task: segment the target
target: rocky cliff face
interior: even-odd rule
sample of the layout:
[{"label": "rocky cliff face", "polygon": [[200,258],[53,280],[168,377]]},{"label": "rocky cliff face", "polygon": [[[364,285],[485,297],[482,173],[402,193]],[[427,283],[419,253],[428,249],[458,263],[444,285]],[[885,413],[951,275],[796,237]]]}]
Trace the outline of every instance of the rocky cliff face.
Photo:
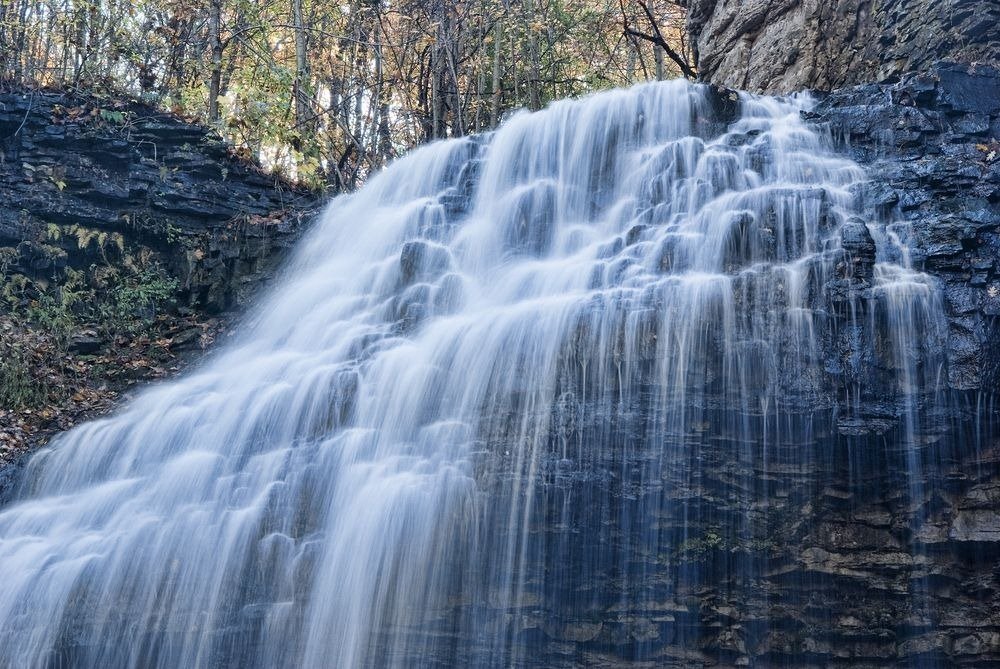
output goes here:
[{"label": "rocky cliff face", "polygon": [[127,248],[146,249],[180,281],[179,302],[214,313],[242,305],[259,284],[267,280],[296,235],[304,215],[316,207],[317,197],[263,172],[248,161],[238,159],[204,127],[161,113],[143,105],[38,92],[0,95],[0,216],[0,246],[17,250],[5,256],[6,271],[22,270],[27,274],[46,275],[67,266],[86,267],[109,256],[113,262]]},{"label": "rocky cliff face", "polygon": [[[590,407],[582,423],[560,427],[609,456],[588,474],[564,470],[556,447],[540,464],[537,513],[525,518],[532,546],[557,546],[570,531],[574,540],[560,550],[525,552],[527,574],[569,573],[565,582],[529,581],[523,609],[509,611],[512,630],[527,645],[532,666],[637,666],[622,658],[639,658],[649,666],[792,666],[797,667],[1000,666],[1000,450],[995,393],[1000,377],[1000,74],[990,67],[945,66],[894,83],[853,86],[824,97],[808,116],[868,170],[872,180],[856,193],[873,216],[892,212],[919,268],[931,274],[944,290],[946,324],[941,412],[923,417],[918,449],[899,448],[909,427],[875,397],[865,397],[855,421],[841,422],[827,404],[811,414],[809,405],[777,427],[802,439],[765,452],[765,444],[720,439],[700,441],[697,458],[671,464],[661,478],[639,414],[625,414],[613,424],[600,407]],[[131,198],[136,211],[153,212],[168,232],[149,226],[144,233],[161,240],[180,219],[198,236],[198,219],[221,236],[228,229],[216,209],[228,182],[183,150],[188,171],[210,175],[204,181],[169,191],[170,172],[136,146],[131,156],[140,179]],[[32,148],[34,158],[17,165],[18,197],[56,216],[55,225],[81,225],[72,208],[58,205],[70,185],[49,149]],[[824,373],[847,388],[850,374],[878,373],[876,360],[852,360],[850,338],[825,346]],[[186,299],[221,306],[238,298],[241,273],[221,273],[222,280],[185,293]],[[875,246],[858,225],[844,225],[843,247],[853,268],[871,268]],[[19,266],[47,273],[62,255],[48,250],[35,262],[22,234],[16,248]],[[91,180],[81,189],[80,212],[116,210],[94,201],[105,184]],[[622,609],[630,584],[642,583],[650,594],[643,608]],[[642,526],[625,526],[628,509],[664,509]],[[634,550],[652,532],[664,537],[664,552]],[[733,95],[720,90],[715,110],[722,120],[732,112]],[[830,290],[863,291],[862,281],[826,285]],[[542,609],[545,600],[568,602],[567,611]],[[180,210],[170,200],[203,193]],[[733,419],[719,406],[717,426]],[[48,195],[34,199],[32,183]],[[493,601],[455,606],[494,606]]]},{"label": "rocky cliff face", "polygon": [[888,0],[884,2],[861,0],[689,0],[689,25],[701,76],[712,83],[745,90],[773,93],[805,89],[832,90],[843,86],[884,80],[911,71],[926,71],[931,64],[945,59],[963,63],[1000,61],[1000,4],[990,0]]},{"label": "rocky cliff face", "polygon": [[907,77],[896,85],[865,85],[839,91],[823,99],[811,118],[826,125],[856,160],[865,166],[871,176],[866,205],[873,210],[896,210],[911,226],[907,233],[915,262],[944,283],[949,321],[948,350],[948,381],[953,389],[991,392],[1000,387],[1000,322],[1000,236],[1000,72],[996,68],[947,65]]},{"label": "rocky cliff face", "polygon": [[174,374],[183,360],[206,346],[224,327],[225,316],[236,312],[271,278],[320,198],[264,172],[249,161],[236,156],[205,128],[135,103],[37,91],[0,93],[0,466],[48,435],[117,405],[119,391],[132,384]]},{"label": "rocky cliff face", "polygon": [[[863,196],[870,210],[894,210],[906,223],[914,261],[943,284],[948,322],[946,379],[956,398],[941,435],[929,441],[921,457],[922,480],[909,482],[911,501],[901,505],[900,477],[885,463],[834,469],[829,484],[798,508],[808,529],[782,552],[794,557],[795,570],[826,575],[829,588],[794,596],[807,604],[797,625],[824,610],[822,622],[812,621],[812,632],[829,634],[828,643],[812,642],[805,626],[794,644],[785,638],[785,648],[815,662],[860,666],[933,661],[943,665],[994,666],[1000,662],[1000,508],[1000,451],[995,394],[1000,378],[1000,72],[990,67],[949,66],[935,67],[891,85],[865,85],[841,90],[823,99],[809,117],[826,126],[872,177]],[[790,594],[779,584],[787,575],[767,579],[782,600]],[[904,605],[900,594],[909,591],[923,597]],[[808,608],[822,602],[812,614]]]},{"label": "rocky cliff face", "polygon": [[[988,67],[942,66],[897,82],[850,87],[825,96],[806,116],[865,168],[872,179],[854,191],[867,220],[848,220],[840,230],[843,259],[816,290],[842,306],[814,302],[822,360],[811,379],[795,378],[786,366],[775,370],[780,388],[800,391],[783,397],[778,418],[726,403],[721,386],[690,402],[706,409],[675,451],[649,426],[658,379],[637,374],[627,410],[601,403],[602,388],[574,370],[598,357],[585,347],[586,331],[560,355],[560,396],[540,448],[532,508],[511,532],[524,534],[519,576],[525,582],[522,601],[508,606],[501,583],[485,600],[460,603],[464,613],[441,610],[442,666],[454,665],[454,648],[470,664],[484,664],[483,640],[451,623],[499,608],[523,660],[512,666],[579,667],[1000,667],[1000,417],[995,396],[1000,365],[1000,261],[1000,72]],[[939,339],[912,342],[904,357],[917,360],[930,348],[944,371],[931,383],[937,396],[900,413],[890,387],[870,380],[901,373],[887,357],[884,331],[871,313],[852,313],[842,304],[864,305],[877,249],[865,222],[886,223],[891,233],[904,238],[915,266],[932,276],[943,297],[944,331]],[[483,450],[483,486],[498,491],[497,513],[482,525],[499,526],[518,499],[502,497],[524,474],[499,440]],[[717,89],[712,106],[713,122],[733,120],[733,93]],[[583,444],[584,465],[563,458],[566,442]],[[490,420],[499,425],[513,412],[501,405]],[[851,392],[860,385],[876,388],[859,398]],[[640,356],[657,354],[648,339]],[[459,558],[448,573],[466,568]]]},{"label": "rocky cliff face", "polygon": [[[954,399],[919,457],[920,480],[914,480],[900,454],[892,455],[885,445],[902,440],[897,427],[880,434],[877,398],[868,401],[873,410],[858,426],[840,426],[826,435],[817,426],[817,455],[790,454],[769,463],[755,462],[746,480],[769,481],[774,487],[745,512],[771,526],[761,545],[736,545],[712,532],[728,514],[740,513],[739,478],[721,453],[701,483],[703,526],[694,538],[685,568],[708,575],[689,584],[698,606],[683,613],[710,633],[691,648],[703,661],[737,665],[842,666],[997,666],[1000,662],[1000,496],[1000,460],[995,393],[1000,384],[1000,74],[991,67],[942,66],[892,84],[856,85],[824,97],[808,117],[824,128],[869,172],[871,180],[861,195],[869,212],[894,212],[905,224],[898,229],[911,246],[915,263],[943,284],[947,319],[947,382]],[[737,581],[739,563],[763,565],[752,585]],[[853,263],[862,262],[863,247],[855,244]]]}]

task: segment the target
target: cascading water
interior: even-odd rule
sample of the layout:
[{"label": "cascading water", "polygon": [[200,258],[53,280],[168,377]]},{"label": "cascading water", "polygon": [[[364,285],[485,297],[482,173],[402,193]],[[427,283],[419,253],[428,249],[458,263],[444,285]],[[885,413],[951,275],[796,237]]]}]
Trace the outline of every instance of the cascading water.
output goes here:
[{"label": "cascading water", "polygon": [[[762,599],[753,582],[766,566],[735,549],[707,565],[684,558],[722,543],[736,547],[767,540],[760,502],[783,491],[764,472],[773,461],[796,473],[824,467],[824,439],[852,433],[873,405],[899,436],[897,454],[909,472],[920,469],[919,435],[938,400],[943,312],[933,282],[908,267],[900,224],[864,216],[857,203],[865,175],[799,119],[805,99],[728,98],[680,81],[606,93],[513,118],[493,135],[435,143],[393,164],[358,193],[334,200],[241,341],[187,378],[148,391],[121,414],[77,428],[29,461],[17,498],[0,515],[0,667],[296,667],[573,665],[646,659],[696,662],[690,643],[701,633],[690,603],[705,582],[726,581],[746,602]],[[713,498],[708,480],[724,481],[728,497]]]}]

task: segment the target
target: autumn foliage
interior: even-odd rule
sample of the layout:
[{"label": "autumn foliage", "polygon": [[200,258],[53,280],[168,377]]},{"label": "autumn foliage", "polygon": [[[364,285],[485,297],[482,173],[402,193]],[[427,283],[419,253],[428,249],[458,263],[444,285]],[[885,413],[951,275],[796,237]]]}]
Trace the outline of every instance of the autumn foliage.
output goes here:
[{"label": "autumn foliage", "polygon": [[286,0],[277,3],[250,0],[9,0],[0,4],[0,79],[22,85],[74,88],[100,93],[127,94],[182,115],[210,123],[239,150],[300,181],[337,190],[350,189],[405,149],[425,141],[490,129],[517,108],[539,108],[551,100],[645,79],[677,76],[690,56],[683,34],[683,9],[667,0],[404,0],[398,3],[375,0]]}]

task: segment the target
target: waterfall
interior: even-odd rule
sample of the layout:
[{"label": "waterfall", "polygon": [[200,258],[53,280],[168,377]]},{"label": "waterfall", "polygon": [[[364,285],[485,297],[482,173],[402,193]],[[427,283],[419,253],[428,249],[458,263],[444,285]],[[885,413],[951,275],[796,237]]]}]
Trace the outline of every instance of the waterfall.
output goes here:
[{"label": "waterfall", "polygon": [[[831,464],[833,440],[863,441],[875,423],[893,445],[851,450],[858,481],[872,464],[898,460],[912,495],[920,487],[921,439],[943,398],[944,315],[937,285],[908,262],[906,226],[891,215],[862,209],[865,173],[800,118],[810,99],[739,96],[676,80],[613,91],[514,116],[493,134],[443,141],[414,151],[371,179],[361,191],[333,199],[273,292],[262,300],[240,338],[187,377],[149,389],[120,413],[66,432],[27,463],[16,497],[0,514],[0,667],[215,667],[554,666],[648,659],[694,662],[699,584],[724,579],[747,601],[762,598],[753,581],[766,567],[748,551],[769,539],[761,501],[797,492],[767,473],[780,470],[804,481]],[[726,560],[693,560],[724,544]]]}]

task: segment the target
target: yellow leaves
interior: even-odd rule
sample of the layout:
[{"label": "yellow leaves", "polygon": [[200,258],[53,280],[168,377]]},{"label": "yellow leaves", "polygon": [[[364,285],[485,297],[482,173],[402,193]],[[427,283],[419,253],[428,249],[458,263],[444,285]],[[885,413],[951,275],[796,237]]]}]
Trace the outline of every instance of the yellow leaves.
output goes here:
[{"label": "yellow leaves", "polygon": [[415,43],[416,51],[420,52],[435,45],[437,41],[435,34],[430,33],[426,33],[421,35]]},{"label": "yellow leaves", "polygon": [[991,163],[997,160],[999,154],[1000,156],[1000,141],[994,140],[988,144],[982,143],[976,144],[976,149],[985,155],[983,160],[987,163]]},{"label": "yellow leaves", "polygon": [[[93,11],[91,31],[58,30],[58,13],[37,17],[38,36],[30,36],[22,61],[43,68],[57,85],[82,80],[94,90],[133,90],[183,119],[207,118],[210,90],[217,90],[221,123],[212,125],[234,146],[245,148],[247,158],[264,156],[265,167],[317,187],[332,183],[344,188],[357,185],[394,155],[428,138],[428,123],[443,92],[450,98],[436,110],[449,135],[487,129],[493,122],[492,105],[500,117],[541,94],[538,104],[634,80],[633,48],[621,39],[621,9],[618,0],[462,0],[416,3],[304,0],[308,82],[296,81],[296,24],[289,1],[225,0],[221,16],[223,89],[210,87],[212,42],[207,0],[138,0],[128,3],[82,0],[66,5]],[[92,124],[124,135],[146,114],[135,107],[88,101],[53,108],[54,124]],[[673,3],[651,1],[667,39],[680,35]],[[82,67],[77,64],[94,42],[103,46]],[[67,178],[52,178],[53,191],[66,189]],[[306,106],[317,115],[304,124],[299,117]],[[290,135],[298,123],[306,129],[298,138]],[[165,168],[159,177],[166,182],[173,175]],[[524,85],[542,77],[542,87]],[[52,46],[40,36],[51,35]],[[45,2],[26,5],[45,8]]]}]

